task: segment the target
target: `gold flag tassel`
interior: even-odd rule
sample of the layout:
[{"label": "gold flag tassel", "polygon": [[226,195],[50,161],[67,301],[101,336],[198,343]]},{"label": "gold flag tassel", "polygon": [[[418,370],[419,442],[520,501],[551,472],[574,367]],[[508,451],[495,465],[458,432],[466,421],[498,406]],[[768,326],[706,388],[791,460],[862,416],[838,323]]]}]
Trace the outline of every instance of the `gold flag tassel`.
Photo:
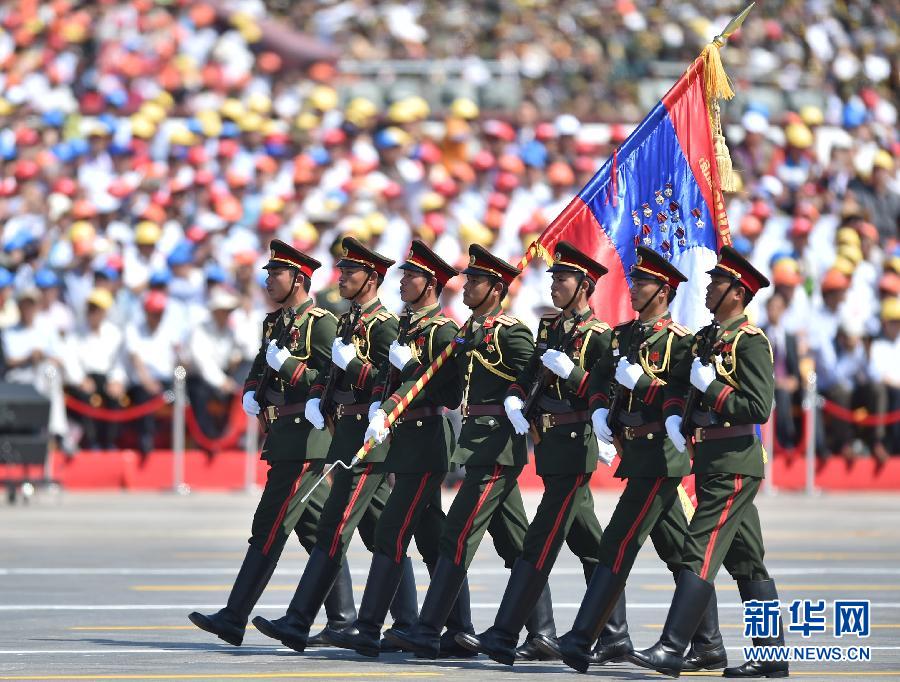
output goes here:
[{"label": "gold flag tassel", "polygon": [[734,96],[734,92],[721,60],[720,48],[726,44],[727,40],[741,25],[755,3],[751,4],[732,20],[719,36],[704,48],[700,58],[704,60],[705,91],[708,102],[716,162],[720,180],[720,187],[723,192],[737,192],[742,185],[740,178],[734,169],[728,148],[722,131],[719,99],[731,100]]}]

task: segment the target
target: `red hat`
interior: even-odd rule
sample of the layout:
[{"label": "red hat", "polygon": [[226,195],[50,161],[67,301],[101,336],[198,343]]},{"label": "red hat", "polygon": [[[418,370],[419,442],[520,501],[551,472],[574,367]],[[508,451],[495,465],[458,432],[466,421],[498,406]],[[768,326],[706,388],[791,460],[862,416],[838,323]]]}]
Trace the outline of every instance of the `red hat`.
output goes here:
[{"label": "red hat", "polygon": [[732,278],[748,290],[752,295],[762,288],[768,287],[771,282],[746,259],[730,246],[723,246],[720,252],[716,266],[706,274]]},{"label": "red hat", "polygon": [[436,237],[444,233],[446,229],[446,219],[442,213],[435,211],[425,213],[424,222],[433,232]]},{"label": "red hat", "polygon": [[455,196],[458,192],[459,188],[456,182],[450,178],[446,178],[433,184],[434,191],[443,196],[449,198]]},{"label": "red hat", "polygon": [[40,167],[35,161],[28,159],[23,159],[16,162],[14,168],[14,176],[19,180],[29,180],[35,178],[40,171]]},{"label": "red hat", "polygon": [[503,172],[519,175],[523,174],[525,171],[525,165],[521,158],[512,154],[502,154],[498,160],[498,167]]},{"label": "red hat", "polygon": [[501,211],[505,211],[509,204],[509,196],[505,194],[494,192],[488,198],[488,207]]},{"label": "red hat", "polygon": [[167,296],[161,291],[149,291],[144,298],[144,308],[147,312],[156,313],[160,313],[164,311],[167,303]]},{"label": "red hat", "polygon": [[547,140],[554,139],[557,137],[554,124],[550,122],[539,122],[534,129],[534,136],[537,141],[543,142]]},{"label": "red hat", "polygon": [[393,181],[389,181],[384,187],[382,191],[383,196],[387,199],[393,199],[398,197],[403,194],[403,189],[401,185]]},{"label": "red hat", "polygon": [[793,221],[790,230],[790,236],[795,237],[809,235],[813,227],[812,222],[808,219],[804,217],[796,217]]},{"label": "red hat", "polygon": [[739,227],[740,234],[746,237],[751,238],[758,236],[763,230],[763,225],[761,220],[750,212],[742,217]]},{"label": "red hat", "polygon": [[194,176],[194,183],[198,186],[205,186],[209,185],[213,182],[214,178],[213,172],[207,169],[198,169]]},{"label": "red hat", "polygon": [[855,226],[861,237],[877,242],[879,238],[879,234],[877,228],[872,223],[866,222],[860,222]]},{"label": "red hat", "polygon": [[208,162],[208,155],[204,147],[196,144],[188,149],[186,157],[189,164],[196,166],[204,164]]},{"label": "red hat", "polygon": [[441,150],[433,143],[427,140],[420,143],[416,151],[417,158],[427,164],[437,164],[441,162],[442,156]]},{"label": "red hat", "polygon": [[499,173],[495,181],[495,187],[498,191],[503,192],[510,193],[519,186],[519,179],[514,175],[510,173]]},{"label": "red hat", "polygon": [[262,269],[292,267],[298,268],[306,277],[311,277],[314,271],[321,266],[320,262],[282,241],[278,239],[273,239],[270,244],[270,259]]},{"label": "red hat", "polygon": [[591,172],[595,170],[596,166],[593,158],[589,156],[577,156],[574,162],[575,170],[580,173],[587,172]]},{"label": "red hat", "polygon": [[322,143],[326,146],[335,146],[343,144],[347,141],[347,134],[340,128],[331,128],[323,133],[322,138]]},{"label": "red hat", "polygon": [[466,274],[499,278],[508,286],[521,273],[520,269],[495,256],[487,249],[479,244],[472,244],[469,248],[469,264],[461,273]]},{"label": "red hat", "polygon": [[236,155],[239,150],[239,145],[235,140],[229,139],[220,139],[217,152],[219,156],[230,158]]},{"label": "red hat", "polygon": [[762,199],[758,199],[753,202],[751,209],[751,214],[764,221],[772,215],[772,209],[768,203]]},{"label": "red hat", "polygon": [[343,254],[340,260],[336,263],[336,267],[363,267],[374,271],[383,277],[386,273],[387,269],[396,262],[366,247],[354,237],[346,237],[342,240]]},{"label": "red hat", "polygon": [[413,239],[406,260],[398,269],[422,272],[432,276],[436,279],[440,286],[445,286],[449,280],[459,274],[457,270],[443,260],[422,241],[418,239]]},{"label": "red hat", "polygon": [[512,126],[508,123],[495,119],[488,119],[483,125],[483,131],[488,136],[497,138],[507,142],[513,142],[516,138],[516,133]]},{"label": "red hat", "polygon": [[483,219],[484,225],[493,230],[499,230],[502,226],[504,218],[503,212],[494,208],[488,208]]},{"label": "red hat", "polygon": [[73,196],[77,189],[77,185],[75,181],[68,177],[61,177],[54,182],[52,186],[52,192],[62,194],[69,197]]},{"label": "red hat", "polygon": [[606,267],[585,255],[582,251],[569,242],[561,241],[556,244],[553,263],[547,272],[572,272],[584,274],[595,282],[609,271]]},{"label": "red hat", "polygon": [[198,225],[192,225],[186,232],[186,238],[192,242],[197,243],[203,240],[208,236],[208,232],[202,227]]},{"label": "red hat", "polygon": [[476,170],[484,172],[495,167],[496,161],[495,157],[487,150],[482,150],[475,154],[472,160],[472,165]]},{"label": "red hat", "polygon": [[261,213],[258,224],[259,230],[263,232],[275,232],[282,224],[282,219],[279,214],[271,212]]}]

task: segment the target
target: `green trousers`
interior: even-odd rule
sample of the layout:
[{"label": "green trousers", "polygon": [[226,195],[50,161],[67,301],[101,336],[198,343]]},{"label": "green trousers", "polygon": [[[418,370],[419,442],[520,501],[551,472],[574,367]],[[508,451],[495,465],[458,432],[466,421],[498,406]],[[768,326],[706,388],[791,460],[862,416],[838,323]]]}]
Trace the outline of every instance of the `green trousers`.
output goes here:
[{"label": "green trousers", "polygon": [[373,470],[379,465],[373,463],[356,466],[350,471],[339,467],[335,471],[330,492],[325,502],[317,532],[316,543],[334,561],[339,562],[345,554],[354,531],[359,528],[361,538],[369,551],[373,551],[376,525],[381,512],[384,508],[389,494],[385,473]]},{"label": "green trousers", "polygon": [[390,557],[398,564],[405,556],[413,535],[425,563],[432,566],[437,562],[440,536],[444,524],[445,516],[441,509],[441,486],[446,474],[442,472],[396,473],[394,485],[378,520],[375,532],[375,552]]},{"label": "green trousers", "polygon": [[528,523],[517,481],[522,467],[495,465],[486,467],[467,466],[464,479],[449,509],[439,544],[441,554],[457,565],[467,569],[486,531],[490,531],[497,554],[503,559],[507,568],[512,568],[516,559],[521,553]]},{"label": "green trousers", "polygon": [[589,485],[591,474],[586,473],[572,474],[543,475],[544,492],[534,517],[526,532],[523,544],[522,558],[545,575],[549,576],[564,540],[585,565],[597,564],[603,531],[594,511],[593,498]]},{"label": "green trousers", "polygon": [[278,559],[291,532],[295,531],[303,546],[309,553],[315,544],[316,532],[330,488],[325,484],[319,486],[305,503],[300,501],[320,477],[323,467],[323,460],[307,461],[278,461],[270,464],[262,494],[253,518],[249,543],[274,560]]},{"label": "green trousers", "polygon": [[704,579],[713,582],[720,567],[724,564],[730,575],[736,580],[768,580],[769,575],[764,565],[764,548],[758,512],[753,502],[761,482],[760,478],[743,475],[718,473],[697,476],[697,489],[698,506],[690,523],[683,544],[682,565]]},{"label": "green trousers", "polygon": [[626,486],[608,523],[601,542],[600,561],[614,573],[624,578],[628,576],[640,549],[649,535],[660,558],[674,574],[681,568],[682,548],[688,524],[677,490],[681,479],[664,477],[653,478],[633,477],[627,479]]}]

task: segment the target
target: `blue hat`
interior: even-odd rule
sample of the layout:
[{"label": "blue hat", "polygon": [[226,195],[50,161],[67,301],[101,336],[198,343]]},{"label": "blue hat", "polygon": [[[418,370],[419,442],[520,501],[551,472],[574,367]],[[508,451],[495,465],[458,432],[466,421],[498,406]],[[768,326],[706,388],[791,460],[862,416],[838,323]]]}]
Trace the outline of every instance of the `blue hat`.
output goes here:
[{"label": "blue hat", "polygon": [[153,272],[150,275],[148,284],[152,287],[157,286],[167,286],[171,280],[171,272],[167,269],[161,269]]},{"label": "blue hat", "polygon": [[523,162],[528,166],[540,169],[543,169],[546,165],[548,154],[545,146],[540,142],[534,140],[527,143],[521,150],[520,155]]},{"label": "blue hat", "polygon": [[225,283],[228,279],[227,273],[221,265],[215,262],[212,262],[207,264],[204,270],[205,272],[205,278],[209,281],[217,283]]},{"label": "blue hat", "polygon": [[120,277],[120,274],[118,270],[111,266],[107,265],[95,269],[94,272],[95,276],[103,277],[111,281],[118,281]]},{"label": "blue hat", "polygon": [[41,289],[46,289],[56,287],[60,285],[60,280],[57,274],[52,270],[45,268],[36,272],[34,278],[34,285]]},{"label": "blue hat", "polygon": [[401,146],[400,141],[389,127],[379,131],[375,134],[373,142],[377,149],[386,149]]},{"label": "blue hat", "polygon": [[176,245],[170,253],[167,259],[167,263],[169,267],[173,267],[191,263],[193,259],[193,244],[187,241],[182,241]]},{"label": "blue hat", "polygon": [[0,268],[0,288],[5,288],[11,286],[14,280],[12,273],[8,270],[4,268]]},{"label": "blue hat", "polygon": [[45,112],[42,116],[42,120],[44,124],[50,127],[62,127],[65,121],[66,113],[59,109],[52,109]]},{"label": "blue hat", "polygon": [[220,137],[225,138],[232,138],[240,136],[240,129],[238,125],[232,121],[223,121],[220,133]]},{"label": "blue hat", "polygon": [[741,256],[749,257],[753,249],[753,245],[751,241],[742,235],[733,236],[732,246]]},{"label": "blue hat", "polygon": [[322,147],[314,147],[308,151],[310,158],[319,166],[328,164],[331,160],[331,157],[327,150]]},{"label": "blue hat", "polygon": [[5,243],[4,250],[8,253],[17,250],[22,249],[33,241],[33,237],[25,230],[19,230],[10,240]]}]

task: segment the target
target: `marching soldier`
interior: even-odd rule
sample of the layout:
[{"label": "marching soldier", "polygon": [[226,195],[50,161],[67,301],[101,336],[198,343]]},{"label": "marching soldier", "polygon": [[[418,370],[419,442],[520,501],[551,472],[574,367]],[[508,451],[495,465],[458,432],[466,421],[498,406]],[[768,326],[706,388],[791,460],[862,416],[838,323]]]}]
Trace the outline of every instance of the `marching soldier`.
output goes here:
[{"label": "marching soldier", "polygon": [[[395,475],[394,487],[376,526],[374,554],[356,624],[330,636],[332,643],[367,656],[378,656],[380,652],[380,632],[390,603],[400,581],[407,549],[413,535],[426,564],[432,574],[438,559],[438,543],[445,518],[441,508],[441,484],[448,470],[454,443],[453,431],[443,408],[456,409],[462,398],[462,381],[456,366],[450,362],[442,366],[392,425],[385,469]],[[405,263],[401,267],[400,295],[407,307],[401,319],[399,339],[389,349],[390,365],[379,372],[380,381],[372,396],[377,400],[384,396],[383,402],[372,402],[372,418],[365,436],[381,443],[388,436],[385,419],[440,352],[454,340],[460,328],[442,313],[438,300],[444,284],[459,273],[441,259],[421,240],[413,240]],[[458,632],[472,631],[467,587],[464,583],[440,646],[441,657],[463,652],[452,637]]]},{"label": "marching soldier", "polygon": [[[671,368],[688,356],[693,338],[687,329],[672,320],[668,307],[685,276],[653,250],[639,246],[635,265],[631,271],[631,304],[639,318],[615,327],[612,339],[591,370],[591,403],[595,408],[592,418],[598,438],[607,443],[617,442],[621,460],[614,476],[628,481],[600,542],[600,563],[591,580],[571,631],[560,637],[560,648],[565,664],[584,673],[592,661],[589,648],[606,622],[617,619],[625,583],[643,542],[649,535],[659,556],[676,576],[680,569],[681,549],[688,522],[679,492],[680,481],[690,470],[689,457],[668,439],[663,421],[663,389],[668,383]],[[726,656],[719,630],[714,592],[685,662],[685,670],[717,669],[726,666]],[[633,648],[623,637],[617,642],[605,642],[603,657],[622,660]]]},{"label": "marching soldier", "polygon": [[[528,365],[508,391],[503,405],[516,433],[523,436],[529,429],[529,420],[523,414],[527,401],[536,400],[535,466],[544,483],[544,495],[525,536],[523,552],[515,564],[492,627],[478,635],[457,635],[458,642],[509,666],[514,663],[519,633],[532,613],[546,608],[550,620],[553,613],[540,601],[551,570],[564,540],[581,559],[588,579],[597,564],[602,529],[595,515],[589,481],[598,461],[599,448],[588,410],[589,369],[608,349],[611,335],[609,326],[593,317],[588,301],[600,279],[608,270],[583,254],[567,241],[558,243],[553,264],[548,271],[554,274],[550,293],[554,304],[563,312],[544,316],[539,327],[537,346]],[[618,619],[609,625],[606,635],[610,641],[629,641],[624,614],[624,597]],[[546,654],[558,656],[554,641],[545,635],[536,636]],[[615,452],[608,446],[610,461]]]},{"label": "marching soldier", "polygon": [[[344,256],[336,263],[341,273],[339,284],[342,296],[358,306],[358,319],[352,319],[353,309],[341,317],[341,327],[347,327],[352,322],[352,342],[344,343],[342,337],[334,338],[330,354],[331,372],[340,372],[340,378],[333,382],[334,433],[326,455],[329,464],[339,460],[347,466],[363,441],[372,391],[378,380],[378,370],[388,358],[388,350],[398,331],[397,317],[384,308],[377,297],[377,290],[393,261],[369,249],[353,237],[343,239]],[[252,621],[259,631],[297,651],[302,651],[308,646],[309,630],[326,594],[345,564],[346,549],[357,526],[368,549],[374,551],[374,530],[379,510],[383,508],[389,493],[383,463],[388,448],[379,446],[371,451],[366,461],[351,468],[337,467],[316,533],[316,543],[285,616],[272,621],[258,616]],[[402,583],[394,600],[395,625],[414,621],[416,613],[416,596],[411,562],[404,562]],[[304,415],[319,434],[326,433],[321,401],[328,379],[317,382],[310,390]]]},{"label": "marching soldier", "polygon": [[525,438],[515,433],[505,415],[502,402],[510,385],[525,366],[534,349],[532,333],[522,322],[501,312],[501,303],[519,270],[494,256],[482,246],[476,244],[469,247],[470,261],[463,273],[468,276],[464,289],[464,302],[473,312],[464,326],[464,339],[451,358],[464,378],[464,389],[462,405],[463,424],[458,443],[451,459],[452,463],[465,465],[465,478],[448,512],[439,544],[439,555],[417,622],[408,630],[395,628],[384,637],[421,657],[435,659],[439,654],[440,635],[465,580],[468,566],[486,530],[490,531],[496,549],[510,569],[520,553],[528,523],[517,481],[527,456]]},{"label": "marching soldier", "polygon": [[[248,549],[225,608],[214,614],[191,613],[188,618],[197,626],[236,646],[241,645],[249,615],[269,581],[289,535],[294,529],[307,552],[313,552],[315,532],[328,491],[320,486],[305,504],[301,499],[320,476],[331,435],[310,428],[303,416],[309,389],[330,365],[330,347],[337,326],[334,316],[315,305],[309,294],[312,273],[320,266],[319,262],[279,240],[272,240],[268,264],[267,293],[280,308],[266,316],[263,327],[263,343],[244,384],[243,405],[248,416],[261,417],[268,431],[260,456],[269,463],[266,483],[253,519]],[[325,602],[329,628],[343,627],[352,622],[356,615],[348,566],[344,564]],[[275,373],[268,388],[258,385],[267,367]],[[285,337],[287,342],[280,346],[275,342],[278,337]]]},{"label": "marching soldier", "polygon": [[[759,289],[769,285],[768,280],[736,251],[727,246],[722,249],[707,290],[706,305],[713,314],[713,323],[696,334],[693,353],[682,356],[674,365],[664,392],[665,426],[672,442],[680,452],[686,449],[686,440],[682,433],[682,419],[690,419],[698,504],[684,539],[676,590],[661,637],[654,647],[628,655],[631,662],[677,677],[683,666],[682,654],[704,616],[713,591],[713,581],[722,563],[737,581],[742,600],[778,600],[777,590],[763,563],[764,550],[758,514],[753,502],[762,479],[765,454],[755,428],[769,419],[774,397],[774,371],[770,342],[759,328],[749,324],[743,310]],[[787,662],[751,661],[724,671],[724,677],[787,677]],[[755,646],[776,646],[785,644],[780,616],[775,637],[754,638]],[[691,410],[696,395],[698,408]]]}]

